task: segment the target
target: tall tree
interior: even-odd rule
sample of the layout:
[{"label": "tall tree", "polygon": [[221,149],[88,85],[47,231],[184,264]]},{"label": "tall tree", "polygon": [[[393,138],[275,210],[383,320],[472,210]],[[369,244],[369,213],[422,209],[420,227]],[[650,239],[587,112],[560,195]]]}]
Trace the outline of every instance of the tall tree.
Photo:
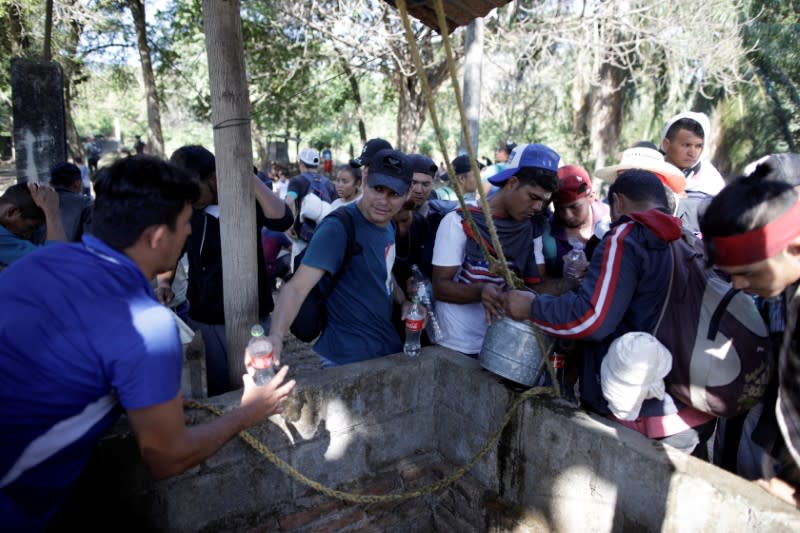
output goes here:
[{"label": "tall tree", "polygon": [[[492,77],[502,81],[494,90],[487,119],[506,127],[509,135],[544,140],[561,138],[565,134],[573,138],[565,144],[570,156],[589,164],[602,165],[620,149],[625,133],[639,137],[653,124],[662,125],[666,115],[691,108],[698,94],[704,99],[720,87],[732,88],[742,81],[741,60],[745,52],[741,42],[740,0],[710,0],[699,4],[681,0],[667,4],[653,0],[588,0],[581,2],[558,0],[553,2],[515,2],[497,12],[487,23],[487,52],[496,58],[490,67],[503,73]],[[647,113],[632,113],[638,100],[657,100]],[[512,122],[508,115],[541,118],[537,121]]]},{"label": "tall tree", "polygon": [[127,0],[127,4],[132,14],[137,38],[137,46],[139,53],[142,70],[142,75],[145,88],[148,124],[147,141],[148,152],[159,157],[164,157],[164,144],[161,123],[160,101],[155,78],[150,47],[148,42],[144,0]]}]

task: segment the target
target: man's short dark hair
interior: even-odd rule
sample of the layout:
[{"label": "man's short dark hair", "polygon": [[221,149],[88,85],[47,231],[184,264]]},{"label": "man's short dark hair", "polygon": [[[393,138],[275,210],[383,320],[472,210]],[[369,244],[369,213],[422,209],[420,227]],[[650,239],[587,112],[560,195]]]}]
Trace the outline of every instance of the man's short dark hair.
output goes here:
[{"label": "man's short dark hair", "polygon": [[119,160],[101,171],[95,183],[95,198],[91,233],[115,249],[122,250],[134,244],[146,228],[155,225],[166,224],[171,230],[175,230],[177,217],[187,204],[194,203],[199,197],[200,189],[196,178],[173,165],[151,156],[140,155]]},{"label": "man's short dark hair", "polygon": [[555,192],[559,186],[559,180],[556,173],[548,170],[532,167],[522,167],[514,174],[517,178],[521,186],[525,185],[538,186],[551,193]]},{"label": "man's short dark hair", "polygon": [[43,210],[35,204],[26,183],[19,183],[11,186],[0,197],[0,205],[9,204],[14,206],[19,210],[22,217],[26,219],[39,221],[45,223],[45,215]]},{"label": "man's short dark hair", "polygon": [[609,188],[608,193],[608,199],[609,205],[613,205],[613,194],[621,194],[635,203],[652,203],[668,211],[670,205],[666,190],[664,185],[654,173],[645,170],[637,169],[633,169],[625,171],[619,175]]},{"label": "man's short dark hair", "polygon": [[798,195],[794,187],[789,183],[772,179],[764,175],[753,175],[746,177],[738,177],[725,187],[711,200],[700,218],[700,229],[706,241],[712,237],[720,237],[740,234],[763,226],[779,217],[797,201]]},{"label": "man's short dark hair", "polygon": [[669,128],[665,136],[671,143],[680,130],[685,129],[704,140],[705,132],[699,122],[689,118],[682,118],[673,123]]},{"label": "man's short dark hair", "polygon": [[55,165],[50,172],[50,183],[55,187],[71,187],[77,182],[82,181],[80,169],[76,165],[66,162]]},{"label": "man's short dark hair", "polygon": [[176,150],[170,158],[170,162],[191,175],[197,180],[201,182],[209,180],[216,172],[214,155],[208,150],[202,146],[198,145],[186,145]]}]

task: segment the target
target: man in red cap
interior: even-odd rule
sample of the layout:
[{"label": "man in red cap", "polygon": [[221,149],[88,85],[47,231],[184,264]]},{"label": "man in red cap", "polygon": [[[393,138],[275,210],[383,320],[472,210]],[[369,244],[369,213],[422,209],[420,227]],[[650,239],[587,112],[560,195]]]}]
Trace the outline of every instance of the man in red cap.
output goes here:
[{"label": "man in red cap", "polygon": [[[576,165],[567,165],[558,169],[559,189],[553,196],[554,215],[549,225],[535,243],[535,252],[537,256],[537,263],[545,266],[545,272],[548,277],[560,279],[563,275],[563,257],[576,245],[585,247],[594,235],[598,243],[610,226],[610,217],[608,204],[593,200],[591,179],[588,173],[583,167]],[[588,259],[592,250],[586,249]]]}]

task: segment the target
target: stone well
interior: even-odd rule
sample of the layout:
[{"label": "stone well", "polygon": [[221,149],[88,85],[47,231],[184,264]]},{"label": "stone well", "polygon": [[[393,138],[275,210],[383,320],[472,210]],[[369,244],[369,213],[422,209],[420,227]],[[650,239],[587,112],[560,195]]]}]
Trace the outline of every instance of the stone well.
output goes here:
[{"label": "stone well", "polygon": [[[552,531],[575,532],[624,531],[780,532],[800,531],[800,512],[775,499],[751,483],[610,422],[579,411],[558,400],[541,397],[524,402],[488,453],[460,481],[435,493],[393,503],[347,503],[323,495],[283,473],[237,438],[207,461],[174,479],[156,482],[147,475],[124,421],[102,442],[77,490],[54,530],[157,531],[298,531],[497,532]],[[424,349],[417,360],[401,354],[302,376],[286,413],[252,429],[252,433],[280,457],[307,476],[332,488],[366,494],[395,494],[416,491],[449,475],[481,449],[521,391],[480,368],[476,361],[439,347]],[[235,409],[240,394],[234,392],[206,400],[223,409]],[[194,410],[191,414],[198,422],[214,415]]]}]

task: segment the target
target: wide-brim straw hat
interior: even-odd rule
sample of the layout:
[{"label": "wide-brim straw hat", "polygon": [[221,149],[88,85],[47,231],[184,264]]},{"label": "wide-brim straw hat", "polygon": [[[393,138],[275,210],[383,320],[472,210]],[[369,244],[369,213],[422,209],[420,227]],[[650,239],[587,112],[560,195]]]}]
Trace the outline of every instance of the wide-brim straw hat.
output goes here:
[{"label": "wide-brim straw hat", "polygon": [[649,171],[657,175],[664,185],[674,192],[681,194],[685,192],[686,184],[686,179],[680,169],[664,160],[663,155],[657,150],[644,147],[634,147],[623,151],[621,160],[618,164],[596,170],[595,175],[602,180],[612,183],[616,178],[619,172],[632,169],[640,169]]}]

